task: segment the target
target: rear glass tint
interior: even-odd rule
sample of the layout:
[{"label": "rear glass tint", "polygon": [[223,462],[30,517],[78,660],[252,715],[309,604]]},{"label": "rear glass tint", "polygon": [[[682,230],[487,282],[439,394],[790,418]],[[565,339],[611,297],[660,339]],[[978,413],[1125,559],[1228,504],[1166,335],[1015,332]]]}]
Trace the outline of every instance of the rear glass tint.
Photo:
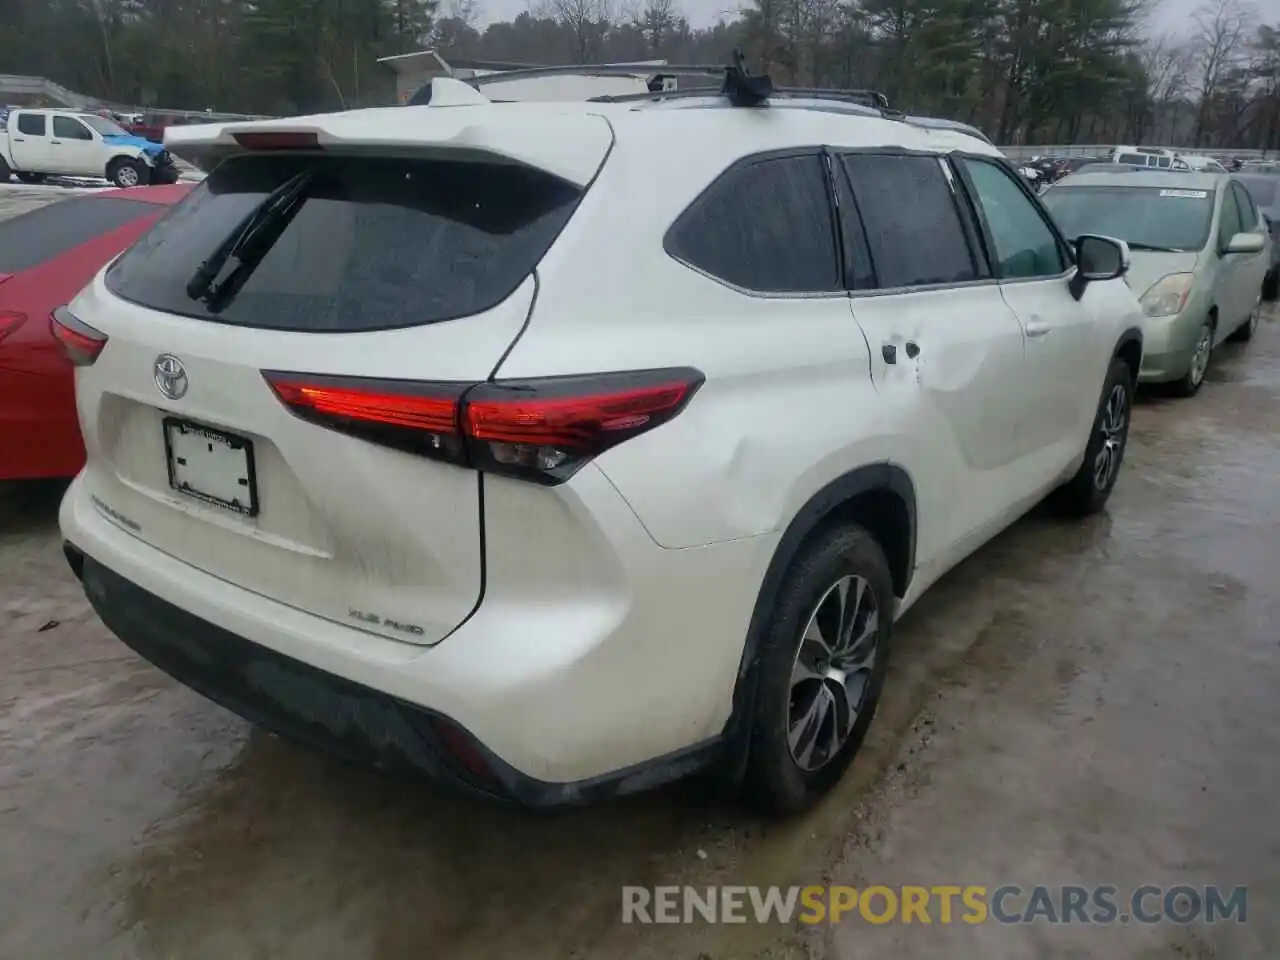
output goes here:
[{"label": "rear glass tint", "polygon": [[10,274],[33,268],[103,234],[110,232],[142,217],[160,212],[161,208],[149,203],[117,198],[79,197],[51,204],[0,222],[0,273]]},{"label": "rear glass tint", "polygon": [[[516,165],[405,158],[370,158],[273,154],[239,156],[226,161],[109,271],[106,282],[113,293],[127,300],[162,311],[245,326],[309,332],[353,332],[414,326],[483,312],[507,298],[538,263],[572,213],[582,191],[544,172]],[[188,294],[187,285],[200,266],[275,189],[305,169],[315,176],[298,212],[236,294],[216,311]],[[221,273],[223,280],[237,264],[234,258]]]}]

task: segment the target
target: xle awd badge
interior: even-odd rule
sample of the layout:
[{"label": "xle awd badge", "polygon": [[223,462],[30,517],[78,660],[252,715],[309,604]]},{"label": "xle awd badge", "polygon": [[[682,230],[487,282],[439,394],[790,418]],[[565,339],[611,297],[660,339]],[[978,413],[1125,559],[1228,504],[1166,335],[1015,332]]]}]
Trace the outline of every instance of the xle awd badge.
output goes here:
[{"label": "xle awd badge", "polygon": [[154,380],[157,387],[162,394],[169,399],[176,400],[181,399],[187,391],[189,385],[187,373],[183,364],[177,357],[170,354],[161,354],[154,362]]}]

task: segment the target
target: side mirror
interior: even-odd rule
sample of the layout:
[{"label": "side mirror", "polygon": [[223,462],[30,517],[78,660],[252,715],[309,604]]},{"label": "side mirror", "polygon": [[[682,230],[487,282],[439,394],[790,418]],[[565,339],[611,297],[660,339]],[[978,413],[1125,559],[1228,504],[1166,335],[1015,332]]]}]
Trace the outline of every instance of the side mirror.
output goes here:
[{"label": "side mirror", "polygon": [[1224,255],[1235,254],[1255,254],[1261,252],[1265,247],[1265,238],[1262,233],[1252,232],[1234,234],[1223,251]]},{"label": "side mirror", "polygon": [[1077,270],[1070,283],[1070,293],[1078,300],[1082,297],[1085,288],[1089,282],[1110,280],[1125,276],[1130,266],[1131,259],[1128,245],[1123,241],[1104,236],[1087,234],[1077,237],[1074,243],[1076,254]]}]

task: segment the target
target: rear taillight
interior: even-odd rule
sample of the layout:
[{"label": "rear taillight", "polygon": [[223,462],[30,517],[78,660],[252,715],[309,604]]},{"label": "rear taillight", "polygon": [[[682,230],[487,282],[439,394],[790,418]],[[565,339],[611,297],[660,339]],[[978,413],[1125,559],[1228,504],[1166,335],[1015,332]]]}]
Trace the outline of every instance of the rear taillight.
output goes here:
[{"label": "rear taillight", "polygon": [[463,458],[464,450],[458,422],[458,401],[469,385],[388,380],[369,380],[266,371],[264,377],[278,397],[293,413],[303,419],[377,443],[409,452],[457,462]]},{"label": "rear taillight", "polygon": [[490,472],[551,484],[564,482],[586,463],[608,449],[673,419],[684,407],[705,378],[693,368],[670,369],[471,384],[367,380],[266,371],[263,376],[281,401],[300,418],[374,442]]},{"label": "rear taillight", "polygon": [[467,394],[461,420],[474,465],[479,469],[510,474],[545,483],[557,483],[571,476],[582,464],[614,446],[665,423],[678,414],[704,379],[699,371],[685,368],[594,376],[554,378],[481,384]]},{"label": "rear taillight", "polygon": [[7,336],[16,331],[19,326],[27,320],[27,315],[21,312],[0,310],[0,341],[3,341]]},{"label": "rear taillight", "polygon": [[50,318],[52,333],[59,343],[64,353],[73,365],[83,367],[92,365],[96,360],[108,341],[107,335],[102,333],[75,317],[66,306],[55,308]]}]

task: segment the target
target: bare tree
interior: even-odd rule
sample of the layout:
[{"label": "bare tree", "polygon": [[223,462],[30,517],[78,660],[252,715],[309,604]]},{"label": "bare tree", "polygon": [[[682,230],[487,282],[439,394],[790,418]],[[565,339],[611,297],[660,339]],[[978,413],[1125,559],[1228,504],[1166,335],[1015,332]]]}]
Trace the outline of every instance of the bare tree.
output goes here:
[{"label": "bare tree", "polygon": [[444,5],[443,16],[472,29],[476,29],[482,12],[479,0],[449,0]]},{"label": "bare tree", "polygon": [[547,0],[540,8],[540,14],[552,18],[571,33],[573,40],[573,57],[575,63],[588,63],[591,55],[598,50],[612,20],[612,0]]},{"label": "bare tree", "polygon": [[674,29],[679,16],[674,0],[646,0],[642,5],[633,5],[627,18],[643,38],[646,52],[650,57],[656,57]]},{"label": "bare tree", "polygon": [[1240,67],[1249,33],[1257,11],[1243,0],[1210,0],[1193,15],[1195,29],[1192,39],[1193,58],[1197,76],[1199,103],[1193,137],[1196,147],[1203,144],[1214,106],[1214,101],[1228,76]]},{"label": "bare tree", "polygon": [[1176,117],[1178,103],[1191,93],[1191,74],[1195,65],[1194,51],[1186,41],[1172,34],[1157,35],[1140,48],[1139,58],[1146,80],[1146,92],[1155,142],[1163,142],[1175,140],[1174,130],[1166,128],[1166,115]]}]

